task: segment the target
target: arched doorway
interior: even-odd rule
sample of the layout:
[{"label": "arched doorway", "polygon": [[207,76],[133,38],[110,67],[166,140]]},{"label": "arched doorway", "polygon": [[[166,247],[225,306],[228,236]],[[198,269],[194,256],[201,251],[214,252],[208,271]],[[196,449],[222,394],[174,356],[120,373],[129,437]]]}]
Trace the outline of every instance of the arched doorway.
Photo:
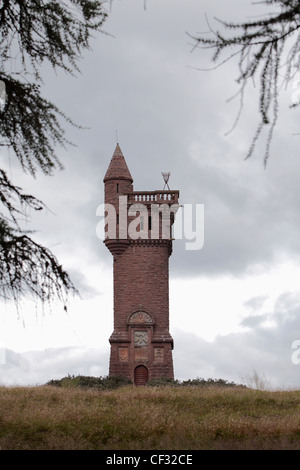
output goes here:
[{"label": "arched doorway", "polygon": [[134,382],[136,386],[141,386],[146,384],[148,380],[148,370],[145,366],[141,365],[140,365],[136,367],[134,373]]}]

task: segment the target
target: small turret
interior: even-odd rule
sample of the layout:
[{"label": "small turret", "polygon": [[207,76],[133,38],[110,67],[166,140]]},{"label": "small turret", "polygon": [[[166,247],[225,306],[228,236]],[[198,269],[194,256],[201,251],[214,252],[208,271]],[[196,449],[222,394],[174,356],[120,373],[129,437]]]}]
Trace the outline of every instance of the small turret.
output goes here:
[{"label": "small turret", "polygon": [[119,254],[123,252],[129,244],[129,240],[120,240],[119,235],[119,196],[122,196],[133,191],[133,179],[128,168],[121,149],[118,143],[117,144],[106,173],[104,178],[105,190],[105,203],[113,205],[115,209],[116,219],[116,238],[114,239],[104,240],[106,245],[113,255]]}]

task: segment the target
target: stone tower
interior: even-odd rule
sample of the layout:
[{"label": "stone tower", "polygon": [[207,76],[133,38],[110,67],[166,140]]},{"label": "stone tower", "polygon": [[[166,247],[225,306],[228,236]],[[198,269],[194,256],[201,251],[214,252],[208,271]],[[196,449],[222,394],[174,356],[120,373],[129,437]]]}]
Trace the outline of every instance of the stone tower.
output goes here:
[{"label": "stone tower", "polygon": [[172,252],[172,226],[178,205],[179,191],[133,191],[133,180],[118,143],[104,178],[105,192],[105,203],[113,209],[106,221],[105,244],[113,256],[114,292],[114,330],[109,340],[111,346],[109,372],[110,376],[121,375],[126,376],[137,385],[143,385],[149,380],[163,377],[174,378],[172,357],[173,341],[169,331],[169,257]]}]

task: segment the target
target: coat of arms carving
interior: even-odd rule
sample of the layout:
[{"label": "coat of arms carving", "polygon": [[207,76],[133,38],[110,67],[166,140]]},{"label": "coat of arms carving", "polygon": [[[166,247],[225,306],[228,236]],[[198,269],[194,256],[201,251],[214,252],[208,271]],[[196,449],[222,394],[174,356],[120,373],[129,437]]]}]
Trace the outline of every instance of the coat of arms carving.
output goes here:
[{"label": "coat of arms carving", "polygon": [[137,311],[130,316],[129,321],[130,324],[152,324],[153,322],[151,315],[146,312],[142,311]]}]

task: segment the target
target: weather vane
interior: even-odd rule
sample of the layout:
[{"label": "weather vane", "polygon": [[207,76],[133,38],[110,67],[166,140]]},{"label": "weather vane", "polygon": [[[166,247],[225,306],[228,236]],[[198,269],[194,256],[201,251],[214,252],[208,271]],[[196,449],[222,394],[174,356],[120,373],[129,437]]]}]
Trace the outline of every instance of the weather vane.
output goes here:
[{"label": "weather vane", "polygon": [[164,178],[164,184],[165,182],[164,186],[163,190],[164,190],[166,186],[167,186],[167,187],[170,192],[170,189],[168,183],[169,178],[171,173],[170,172],[166,173],[168,172],[162,172],[163,180]]}]

